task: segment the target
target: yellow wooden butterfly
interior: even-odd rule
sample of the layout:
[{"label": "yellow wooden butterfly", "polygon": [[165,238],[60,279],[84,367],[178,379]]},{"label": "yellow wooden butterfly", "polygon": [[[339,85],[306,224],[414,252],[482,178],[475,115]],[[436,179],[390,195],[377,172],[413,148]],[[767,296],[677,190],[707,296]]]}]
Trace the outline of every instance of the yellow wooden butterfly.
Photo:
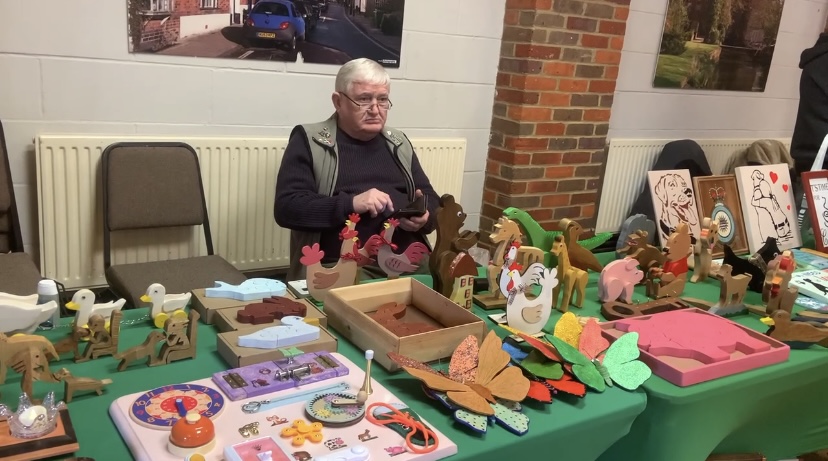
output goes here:
[{"label": "yellow wooden butterfly", "polygon": [[452,356],[452,364],[459,369],[448,377],[420,367],[403,366],[404,370],[424,383],[428,388],[445,393],[451,402],[472,412],[484,415],[496,414],[490,403],[496,403],[496,398],[516,402],[522,401],[526,396],[530,387],[530,382],[522,373],[521,368],[508,366],[510,359],[509,354],[502,350],[502,340],[491,330],[482,343],[476,356],[471,355],[467,356],[472,361],[464,367]]}]

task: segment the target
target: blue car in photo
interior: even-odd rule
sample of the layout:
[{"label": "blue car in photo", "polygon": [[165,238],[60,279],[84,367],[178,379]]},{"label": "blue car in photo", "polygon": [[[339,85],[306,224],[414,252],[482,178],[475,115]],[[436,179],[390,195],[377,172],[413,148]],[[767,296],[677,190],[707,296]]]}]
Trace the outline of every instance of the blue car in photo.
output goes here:
[{"label": "blue car in photo", "polygon": [[291,51],[295,51],[297,40],[305,40],[306,30],[306,23],[299,9],[289,0],[259,0],[253,7],[244,24],[243,29],[245,38],[250,41],[267,41],[285,45]]}]

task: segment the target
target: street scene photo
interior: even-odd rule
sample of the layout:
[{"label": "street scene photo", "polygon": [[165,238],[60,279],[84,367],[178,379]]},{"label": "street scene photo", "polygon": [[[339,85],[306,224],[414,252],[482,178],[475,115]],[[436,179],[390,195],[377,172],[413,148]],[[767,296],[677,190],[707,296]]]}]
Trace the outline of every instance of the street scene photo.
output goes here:
[{"label": "street scene photo", "polygon": [[163,0],[126,0],[128,8],[129,52],[188,57],[247,59],[341,65],[352,59],[365,57],[374,60],[386,67],[399,68],[405,0]]},{"label": "street scene photo", "polygon": [[783,6],[783,0],[669,0],[654,80],[653,87],[762,92],[765,88],[775,47]]}]

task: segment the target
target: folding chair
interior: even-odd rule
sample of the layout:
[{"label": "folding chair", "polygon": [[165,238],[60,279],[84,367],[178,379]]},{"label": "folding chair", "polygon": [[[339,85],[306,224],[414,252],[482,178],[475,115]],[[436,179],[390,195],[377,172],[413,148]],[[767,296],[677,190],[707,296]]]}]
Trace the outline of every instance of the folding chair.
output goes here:
[{"label": "folding chair", "polygon": [[39,270],[31,257],[24,251],[9,162],[2,124],[0,121],[0,292],[18,295],[29,295],[37,293],[37,285],[42,278]]},{"label": "folding chair", "polygon": [[[219,280],[234,284],[242,283],[247,277],[221,257],[214,254],[204,191],[197,154],[191,146],[183,143],[124,143],[109,145],[102,154],[104,233],[104,259],[106,280],[115,294],[126,299],[133,307],[141,305],[140,299],[151,283],[160,283],[165,286],[167,293],[181,293],[194,289],[211,287]],[[119,231],[190,226],[202,225],[208,255],[140,263],[112,264],[111,233]]]}]

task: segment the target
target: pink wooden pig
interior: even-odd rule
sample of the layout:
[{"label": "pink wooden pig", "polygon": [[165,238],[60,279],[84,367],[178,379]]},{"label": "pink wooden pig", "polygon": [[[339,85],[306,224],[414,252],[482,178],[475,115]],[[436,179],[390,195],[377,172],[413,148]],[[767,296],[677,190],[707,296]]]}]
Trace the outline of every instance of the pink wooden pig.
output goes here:
[{"label": "pink wooden pig", "polygon": [[599,297],[602,303],[621,299],[627,303],[632,303],[632,296],[635,285],[643,279],[644,273],[638,267],[638,261],[630,256],[625,258],[611,262],[604,267],[600,274],[598,282],[598,287]]}]

